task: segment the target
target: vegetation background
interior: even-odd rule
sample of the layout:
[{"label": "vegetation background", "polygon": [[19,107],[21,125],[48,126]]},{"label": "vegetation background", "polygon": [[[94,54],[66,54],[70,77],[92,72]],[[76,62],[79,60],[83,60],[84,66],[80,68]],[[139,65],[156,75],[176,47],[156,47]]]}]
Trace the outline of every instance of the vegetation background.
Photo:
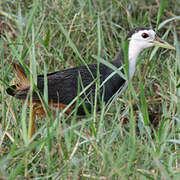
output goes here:
[{"label": "vegetation background", "polygon": [[[27,1],[17,0],[0,0],[0,30],[1,34],[0,43],[0,118],[0,179],[124,179],[180,179],[180,92],[178,88],[180,72],[180,49],[179,45],[180,35],[180,0],[80,0],[31,0]],[[133,86],[128,88],[111,106],[108,111],[102,104],[102,110],[87,117],[74,115],[68,116],[59,111],[54,119],[50,114],[47,118],[36,117],[36,133],[32,140],[28,138],[29,109],[26,104],[7,95],[5,90],[14,78],[11,63],[23,62],[29,65],[35,79],[36,74],[51,72],[81,65],[85,63],[98,63],[95,55],[109,61],[115,58],[122,45],[129,30],[136,26],[152,27],[162,37],[171,44],[176,45],[176,52],[163,49],[153,48],[142,53],[139,59],[135,77],[133,79]]]}]

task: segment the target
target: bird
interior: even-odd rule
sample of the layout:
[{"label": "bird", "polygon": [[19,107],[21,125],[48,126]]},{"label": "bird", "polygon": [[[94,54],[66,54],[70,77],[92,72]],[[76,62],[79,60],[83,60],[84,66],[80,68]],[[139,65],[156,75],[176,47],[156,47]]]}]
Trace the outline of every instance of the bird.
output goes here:
[{"label": "bird", "polygon": [[[115,95],[119,95],[126,89],[128,80],[120,75],[118,72],[125,73],[124,68],[120,68],[125,64],[125,53],[122,47],[117,56],[114,60],[110,62],[112,66],[116,68],[116,71],[112,68],[102,63],[96,64],[91,64],[58,71],[47,74],[47,79],[48,101],[49,107],[53,107],[62,109],[66,108],[80,93],[80,98],[82,101],[77,110],[77,115],[83,115],[87,112],[91,112],[94,108],[92,105],[95,101],[97,91],[97,87],[99,88],[97,102],[98,108],[102,101],[106,104],[110,103]],[[137,27],[129,31],[124,41],[129,41],[128,49],[129,79],[131,80],[133,77],[135,72],[136,64],[139,55],[144,49],[155,46],[175,50],[173,46],[162,40],[152,28],[141,27]],[[25,71],[21,65],[17,64],[13,64],[13,70],[16,75],[18,82],[10,87],[6,90],[8,94],[18,99],[25,100],[30,96],[30,82],[27,76]],[[44,89],[45,87],[44,74],[37,76],[37,91],[32,91],[32,100],[34,107],[39,107],[35,109],[35,114],[43,115],[45,112],[41,102],[41,97],[43,97]],[[66,109],[66,113],[69,113],[73,111],[76,105],[76,101]],[[34,127],[31,127],[31,136],[33,135]],[[97,82],[99,82],[99,86],[97,86]]]}]

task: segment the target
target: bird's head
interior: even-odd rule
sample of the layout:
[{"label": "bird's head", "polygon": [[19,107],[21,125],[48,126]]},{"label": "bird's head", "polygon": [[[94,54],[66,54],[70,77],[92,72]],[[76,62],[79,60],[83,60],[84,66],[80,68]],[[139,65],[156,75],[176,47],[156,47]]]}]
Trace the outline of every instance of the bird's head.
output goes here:
[{"label": "bird's head", "polygon": [[[132,41],[134,45],[139,48],[143,50],[144,49],[149,47],[156,46],[165,48],[170,49],[175,49],[174,47],[170,45],[165,41],[160,38],[156,33],[155,31],[150,28],[137,27],[130,31],[126,38],[126,40],[130,40],[130,44]],[[133,47],[135,48],[135,46]]]},{"label": "bird's head", "polygon": [[169,44],[165,41],[160,38],[156,33],[155,31],[150,28],[138,27],[135,28],[129,32],[126,38],[126,40],[129,40],[129,59],[132,60],[136,60],[140,52],[146,48],[156,46],[169,49],[175,49],[174,47]]}]

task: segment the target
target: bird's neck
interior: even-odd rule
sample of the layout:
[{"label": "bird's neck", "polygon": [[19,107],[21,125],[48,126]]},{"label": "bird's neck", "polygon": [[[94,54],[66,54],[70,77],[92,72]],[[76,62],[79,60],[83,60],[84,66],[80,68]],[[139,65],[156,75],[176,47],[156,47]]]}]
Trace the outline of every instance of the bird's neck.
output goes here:
[{"label": "bird's neck", "polygon": [[[132,40],[129,44],[128,52],[129,68],[129,76],[131,80],[134,74],[137,60],[139,55],[142,50],[143,49],[139,48],[138,47]],[[123,65],[124,63],[124,53],[122,48],[119,54],[115,60],[113,61],[113,65],[116,65],[114,66],[119,67]]]},{"label": "bird's neck", "polygon": [[137,62],[136,61],[140,53],[143,49],[144,48],[139,45],[138,44],[136,41],[132,40],[129,42],[128,55],[129,63],[132,63],[130,62],[135,63],[133,61]]},{"label": "bird's neck", "polygon": [[137,60],[139,55],[144,48],[138,45],[136,41],[132,40],[131,40],[129,44],[128,52],[129,66],[129,76],[131,80],[133,76],[135,71],[136,65]]}]

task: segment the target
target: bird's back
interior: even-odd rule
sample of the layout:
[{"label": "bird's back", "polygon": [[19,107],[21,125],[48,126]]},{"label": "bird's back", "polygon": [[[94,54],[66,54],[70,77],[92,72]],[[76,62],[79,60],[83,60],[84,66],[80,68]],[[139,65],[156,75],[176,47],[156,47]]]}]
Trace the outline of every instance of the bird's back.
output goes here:
[{"label": "bird's back", "polygon": [[[96,87],[100,87],[102,83],[113,71],[113,70],[102,64],[96,65],[98,64],[91,64],[87,66],[82,66],[68,69],[59,71],[53,73],[47,74],[48,102],[56,103],[69,104],[80,92],[81,94],[80,98],[83,99],[88,111],[90,111],[92,101],[94,101],[96,91]],[[108,80],[98,91],[99,97],[97,102],[99,103],[101,98],[106,102],[113,96],[124,82],[121,77],[117,74],[116,74]],[[30,85],[29,83],[29,87],[21,88],[17,85],[13,85],[11,89],[10,88],[6,91],[10,94],[20,99],[25,99],[29,93]],[[45,82],[44,81],[44,75],[38,75],[37,80],[37,87],[40,94],[43,95],[44,91]],[[32,97],[34,101],[38,101],[39,97],[37,93],[33,91],[33,95]],[[18,68],[20,73],[23,67],[16,65],[16,72]],[[83,111],[81,105],[78,111]],[[97,71],[97,66],[99,68]],[[96,84],[99,83],[99,86]],[[22,81],[22,77],[20,81]],[[23,74],[24,76],[24,71]]]}]

